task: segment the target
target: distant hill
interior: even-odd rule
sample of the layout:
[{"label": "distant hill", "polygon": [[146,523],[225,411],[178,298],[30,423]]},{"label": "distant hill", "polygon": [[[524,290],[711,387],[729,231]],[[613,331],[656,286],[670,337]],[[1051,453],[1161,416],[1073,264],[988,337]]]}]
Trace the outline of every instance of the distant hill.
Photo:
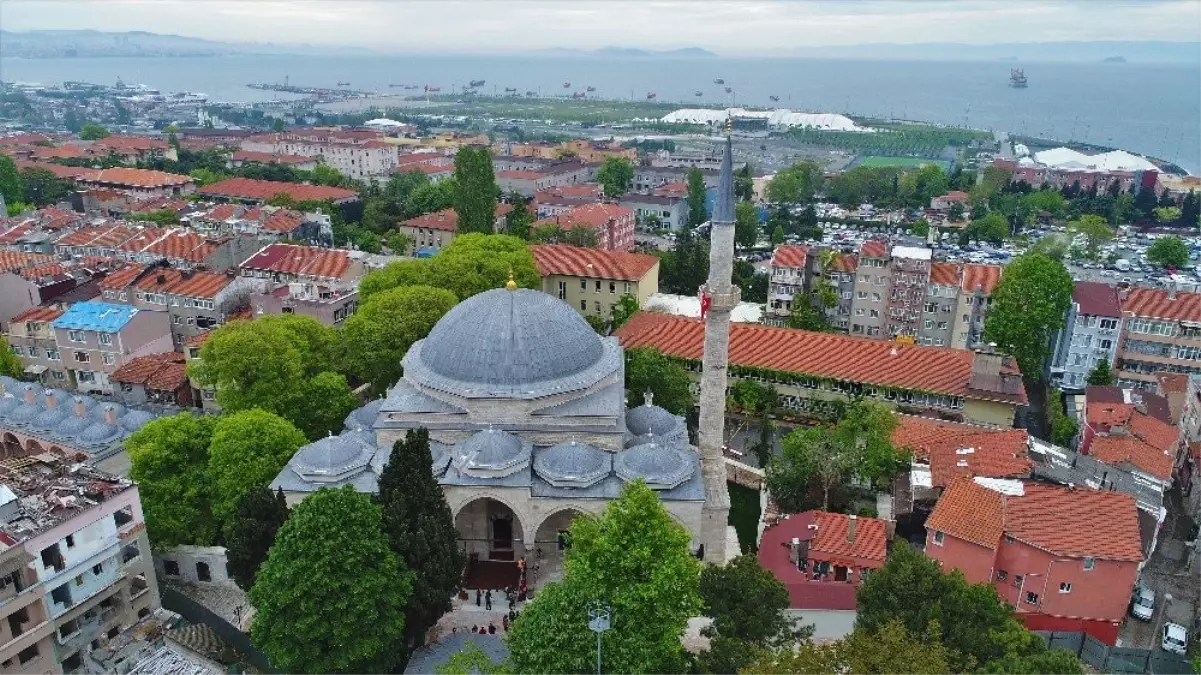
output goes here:
[{"label": "distant hill", "polygon": [[531,53],[541,56],[575,56],[580,57],[591,56],[615,58],[711,58],[719,56],[713,52],[700,48],[693,47],[669,50],[651,50],[612,46],[592,50],[587,50],[563,48],[554,48],[537,50]]},{"label": "distant hill", "polygon": [[1121,54],[1123,59],[1141,63],[1184,63],[1201,66],[1201,42],[1177,42],[1155,41],[1129,42],[1106,41],[1003,43],[984,45],[949,43],[898,44],[880,43],[826,47],[804,47],[777,53],[780,56],[827,58],[934,60],[966,60],[1040,62],[1065,61],[1094,63],[1110,59],[1115,54]]},{"label": "distant hill", "polygon": [[51,58],[74,57],[88,58],[107,57],[188,57],[245,54],[314,54],[363,53],[367,51],[357,48],[331,48],[308,45],[246,44],[229,43],[174,35],[167,35],[140,31],[120,32],[108,32],[89,30],[45,30],[18,32],[0,30],[0,56],[28,58]]},{"label": "distant hill", "polygon": [[1127,63],[1127,60],[1122,56],[1113,56],[1102,59],[1102,62],[1107,63]]}]

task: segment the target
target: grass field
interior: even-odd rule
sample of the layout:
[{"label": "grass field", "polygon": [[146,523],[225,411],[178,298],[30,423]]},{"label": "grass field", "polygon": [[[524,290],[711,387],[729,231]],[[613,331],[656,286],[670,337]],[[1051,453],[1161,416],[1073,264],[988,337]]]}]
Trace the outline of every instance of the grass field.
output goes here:
[{"label": "grass field", "polygon": [[728,483],[731,502],[731,508],[729,518],[730,522],[736,529],[740,545],[743,551],[756,551],[757,528],[760,515],[760,496],[759,492],[735,483]]},{"label": "grass field", "polygon": [[902,157],[895,157],[871,155],[861,157],[855,162],[855,166],[880,167],[891,167],[914,168],[932,164],[940,166],[945,169],[948,169],[948,163],[943,160],[930,159],[926,158]]}]

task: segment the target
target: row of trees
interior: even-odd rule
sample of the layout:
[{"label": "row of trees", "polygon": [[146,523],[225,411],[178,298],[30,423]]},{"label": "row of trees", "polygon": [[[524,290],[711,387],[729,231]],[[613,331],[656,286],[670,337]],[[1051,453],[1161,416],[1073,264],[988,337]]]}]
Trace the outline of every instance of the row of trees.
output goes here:
[{"label": "row of trees", "polygon": [[35,167],[28,167],[18,170],[11,157],[0,154],[0,192],[8,211],[7,215],[15,215],[29,209],[56,204],[68,198],[73,186],[72,182],[59,178],[46,169]]}]

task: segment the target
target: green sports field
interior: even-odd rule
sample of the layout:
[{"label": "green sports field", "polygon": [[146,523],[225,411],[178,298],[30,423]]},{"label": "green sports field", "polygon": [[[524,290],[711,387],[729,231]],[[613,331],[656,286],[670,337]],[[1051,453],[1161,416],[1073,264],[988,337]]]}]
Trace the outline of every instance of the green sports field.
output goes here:
[{"label": "green sports field", "polygon": [[878,167],[893,167],[912,168],[928,165],[938,165],[945,169],[948,169],[948,162],[941,160],[924,158],[904,157],[894,157],[870,155],[860,157],[855,163],[856,166]]}]

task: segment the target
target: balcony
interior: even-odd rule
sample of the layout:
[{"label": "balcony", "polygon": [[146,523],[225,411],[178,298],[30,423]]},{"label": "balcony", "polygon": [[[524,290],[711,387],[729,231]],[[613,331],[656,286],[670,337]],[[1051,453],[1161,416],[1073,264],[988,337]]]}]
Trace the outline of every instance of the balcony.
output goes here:
[{"label": "balcony", "polygon": [[135,575],[131,578],[130,589],[130,597],[131,601],[136,599],[149,592],[150,588],[145,573]]}]

